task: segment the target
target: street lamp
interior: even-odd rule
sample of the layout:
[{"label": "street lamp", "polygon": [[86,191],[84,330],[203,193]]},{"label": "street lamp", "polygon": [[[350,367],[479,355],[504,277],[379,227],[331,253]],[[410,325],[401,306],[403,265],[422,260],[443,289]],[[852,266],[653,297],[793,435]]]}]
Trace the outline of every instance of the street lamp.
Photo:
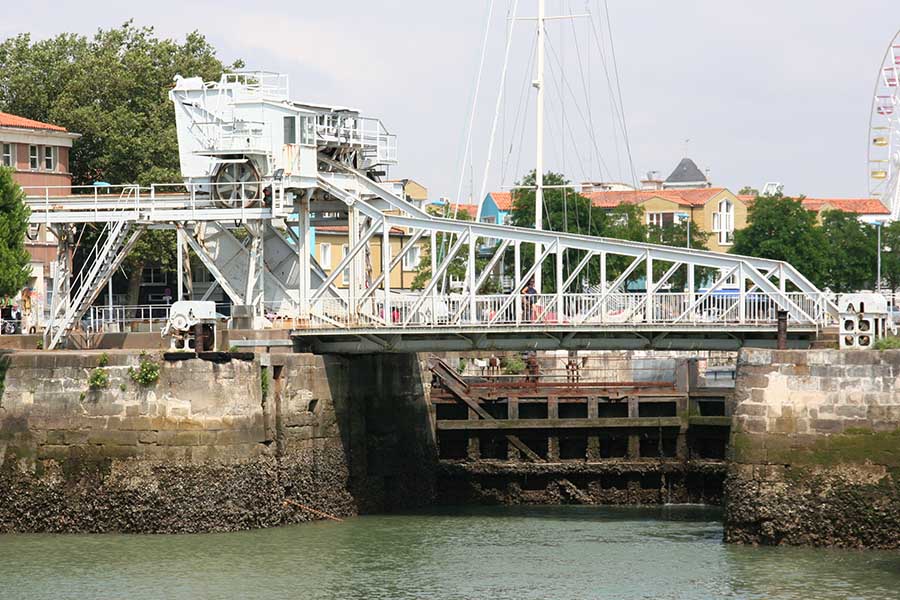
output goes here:
[{"label": "street lamp", "polygon": [[879,221],[876,223],[877,235],[877,263],[876,286],[876,292],[880,294],[881,280],[881,256],[882,250],[881,235],[881,231],[883,223]]}]

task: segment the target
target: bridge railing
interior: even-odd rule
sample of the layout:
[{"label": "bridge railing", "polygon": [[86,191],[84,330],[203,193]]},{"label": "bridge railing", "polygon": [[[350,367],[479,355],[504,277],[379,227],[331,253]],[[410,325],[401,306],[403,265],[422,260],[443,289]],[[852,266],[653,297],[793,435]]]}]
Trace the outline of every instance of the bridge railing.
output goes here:
[{"label": "bridge railing", "polygon": [[[700,293],[662,293],[652,295],[648,311],[646,293],[635,292],[603,294],[562,294],[562,311],[555,310],[558,297],[554,294],[531,295],[514,294],[511,302],[508,294],[480,295],[475,297],[474,310],[468,297],[459,294],[446,296],[432,295],[421,301],[419,294],[394,294],[388,301],[389,318],[385,318],[384,295],[375,295],[359,304],[355,311],[345,299],[323,298],[313,304],[308,318],[301,318],[297,308],[283,303],[265,303],[265,315],[276,328],[332,330],[366,328],[449,328],[462,325],[497,327],[548,325],[577,326],[664,325],[727,325],[772,326],[777,322],[777,306],[767,295],[751,293],[745,295],[743,316],[740,309],[740,299],[735,295],[711,295],[702,299]],[[169,316],[169,305],[94,305],[85,315],[77,327],[90,332],[162,331]],[[827,322],[826,298],[816,299],[801,293],[787,293],[787,298],[817,322]],[[229,304],[217,304],[217,312],[229,314]],[[791,319],[791,323],[809,325],[806,321]]]},{"label": "bridge railing", "polygon": [[[462,294],[444,295],[392,294],[386,302],[383,294],[375,293],[357,306],[335,299],[318,299],[311,307],[309,320],[300,324],[302,328],[325,329],[385,327],[400,328],[434,328],[476,324],[488,327],[499,326],[529,326],[544,324],[577,326],[618,325],[729,325],[774,326],[777,322],[778,303],[766,293],[728,293],[716,294],[676,292],[649,294],[641,292],[626,293],[532,294],[504,294],[478,295],[473,298]],[[820,325],[828,321],[826,297],[815,298],[803,293],[785,293],[791,308],[789,322],[806,325]]]}]

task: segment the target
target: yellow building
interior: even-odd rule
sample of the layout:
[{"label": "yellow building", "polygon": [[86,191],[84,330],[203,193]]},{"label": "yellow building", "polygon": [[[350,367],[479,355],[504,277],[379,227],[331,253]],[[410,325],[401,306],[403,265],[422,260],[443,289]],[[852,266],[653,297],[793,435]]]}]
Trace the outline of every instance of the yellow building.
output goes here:
[{"label": "yellow building", "polygon": [[406,200],[413,203],[420,208],[428,201],[428,192],[427,188],[418,182],[412,179],[395,179],[385,181],[384,184],[392,184],[401,187]]},{"label": "yellow building", "polygon": [[[314,257],[329,276],[338,266],[349,250],[348,226],[321,226],[315,228],[314,241]],[[391,272],[390,285],[393,290],[409,290],[417,272],[427,241],[421,241],[411,249]],[[393,189],[398,196],[401,190],[406,200],[421,208],[427,202],[428,192],[426,187],[411,179],[399,179],[382,182]],[[376,235],[369,242],[369,254],[366,264],[367,275],[371,279],[377,278],[382,273],[381,250],[382,239],[380,235]],[[392,257],[397,256],[410,236],[404,229],[394,228],[389,235]],[[335,280],[336,288],[349,288],[349,270]]]},{"label": "yellow building", "polygon": [[[329,276],[338,266],[349,250],[348,227],[343,226],[316,227],[315,242],[315,258]],[[421,260],[425,242],[420,242],[410,250],[391,272],[390,285],[393,290],[409,290]],[[382,240],[381,235],[376,235],[370,240],[368,257],[366,268],[371,279],[378,277],[382,273],[381,250]],[[389,234],[392,257],[397,256],[410,236],[406,231],[395,227]],[[335,285],[339,288],[349,288],[349,270],[335,280]]]},{"label": "yellow building", "polygon": [[700,189],[671,189],[591,192],[584,195],[590,200],[593,206],[611,209],[623,204],[635,204],[642,208],[645,221],[648,225],[666,226],[675,223],[690,221],[692,228],[697,228],[711,234],[707,242],[707,249],[726,253],[733,244],[735,231],[747,225],[747,202],[726,189],[709,187]]}]

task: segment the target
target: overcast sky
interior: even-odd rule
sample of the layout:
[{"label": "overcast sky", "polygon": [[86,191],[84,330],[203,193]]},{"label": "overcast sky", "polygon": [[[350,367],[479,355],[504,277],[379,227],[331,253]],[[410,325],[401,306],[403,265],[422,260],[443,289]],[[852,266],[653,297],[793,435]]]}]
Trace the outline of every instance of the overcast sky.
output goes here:
[{"label": "overcast sky", "polygon": [[[667,175],[686,151],[715,182],[733,189],[773,181],[783,182],[787,193],[844,197],[867,195],[867,131],[873,85],[886,46],[900,26],[900,0],[609,0],[609,15],[633,162],[629,163],[621,129],[615,129],[600,49],[611,67],[601,0],[546,0],[549,14],[593,13],[593,20],[559,21],[549,25],[546,164],[576,182],[588,178],[632,181],[631,164],[638,179],[652,169]],[[208,36],[225,62],[241,57],[249,67],[289,73],[294,98],[355,107],[382,120],[399,137],[401,161],[391,175],[415,178],[428,186],[432,197],[457,195],[465,137],[489,0],[367,0],[270,2],[157,0],[138,3],[87,1],[65,3],[31,0],[0,18],[0,38],[28,31],[37,39],[71,31],[87,34],[134,18],[137,24],[154,26],[160,35],[179,38],[194,28]],[[534,165],[533,115],[517,108],[524,89],[534,110],[529,68],[534,37],[532,22],[518,22],[514,31],[508,82],[487,188],[508,184]],[[480,190],[491,121],[498,92],[507,16],[513,0],[496,0],[473,138],[473,156],[463,170],[463,197]],[[520,0],[519,15],[535,15],[537,0]]]}]

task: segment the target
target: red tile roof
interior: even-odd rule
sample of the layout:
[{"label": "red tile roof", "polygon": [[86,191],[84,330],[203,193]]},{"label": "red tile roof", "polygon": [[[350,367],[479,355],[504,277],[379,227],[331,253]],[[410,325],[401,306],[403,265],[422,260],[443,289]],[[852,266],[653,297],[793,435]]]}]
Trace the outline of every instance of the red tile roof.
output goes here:
[{"label": "red tile roof", "polygon": [[511,192],[492,192],[488,194],[492,199],[499,210],[504,211],[510,211],[512,208],[513,201]]},{"label": "red tile roof", "polygon": [[725,188],[702,188],[704,189],[664,190],[601,191],[582,194],[589,199],[594,207],[613,208],[622,204],[638,204],[653,198],[662,198],[676,203],[682,206],[703,206],[713,197],[725,190]]},{"label": "red tile roof", "polygon": [[819,211],[827,207],[834,209],[857,214],[888,215],[890,212],[879,199],[873,198],[803,198],[802,205],[809,210]]},{"label": "red tile roof", "polygon": [[0,112],[0,127],[9,127],[29,129],[40,130],[47,130],[64,132],[68,131],[63,127],[34,120],[7,113]]},{"label": "red tile roof", "polygon": [[[474,204],[460,204],[450,203],[447,209],[447,218],[453,218],[454,211],[465,211],[468,215],[470,217],[474,219],[476,217],[478,210],[478,206]],[[441,216],[443,216],[445,205],[438,205]]]},{"label": "red tile roof", "polygon": [[[878,198],[803,198],[801,201],[802,206],[808,210],[818,212],[827,207],[829,208],[857,214],[882,215],[887,215],[891,213]],[[738,198],[748,204],[752,203],[756,197],[752,195],[739,195]]]}]

